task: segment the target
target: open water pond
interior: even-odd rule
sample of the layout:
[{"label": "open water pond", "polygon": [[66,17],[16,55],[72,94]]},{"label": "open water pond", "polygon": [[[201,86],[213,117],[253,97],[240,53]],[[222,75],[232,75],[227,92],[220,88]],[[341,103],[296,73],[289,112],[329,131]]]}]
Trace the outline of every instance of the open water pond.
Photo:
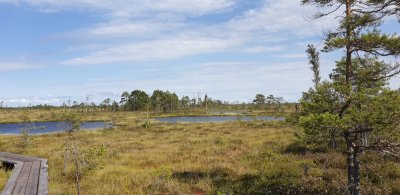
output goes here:
[{"label": "open water pond", "polygon": [[270,121],[282,121],[286,119],[284,117],[266,116],[184,116],[182,117],[173,117],[157,118],[153,118],[156,120],[161,122],[174,123],[182,122],[193,123],[200,123],[217,122],[238,121],[238,120],[245,121],[259,120]]},{"label": "open water pond", "polygon": [[[49,133],[66,131],[66,130],[70,129],[68,124],[64,122],[32,122],[30,123],[16,123],[0,124],[0,134],[20,134],[23,130],[27,130],[29,134],[44,134]],[[105,122],[83,122],[80,127],[82,130],[99,129],[108,128],[109,124]]]}]

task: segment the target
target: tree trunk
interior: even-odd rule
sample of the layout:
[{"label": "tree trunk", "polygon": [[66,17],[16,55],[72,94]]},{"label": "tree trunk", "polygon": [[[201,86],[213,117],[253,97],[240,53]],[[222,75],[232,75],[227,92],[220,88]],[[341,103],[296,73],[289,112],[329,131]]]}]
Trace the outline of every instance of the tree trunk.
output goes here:
[{"label": "tree trunk", "polygon": [[331,148],[336,149],[337,144],[336,137],[337,136],[336,133],[337,130],[335,129],[331,129],[330,131],[330,135],[329,146],[330,144]]},{"label": "tree trunk", "polygon": [[337,144],[336,140],[335,135],[331,135],[331,137],[329,141],[331,148],[336,149]]},{"label": "tree trunk", "polygon": [[368,142],[368,134],[369,133],[365,132],[361,134],[361,138],[362,146],[367,147],[368,147],[369,143]]},{"label": "tree trunk", "polygon": [[351,195],[359,195],[361,194],[360,189],[360,171],[358,157],[359,152],[356,147],[353,141],[347,141],[347,159],[348,179],[348,190]]},{"label": "tree trunk", "polygon": [[[345,136],[347,145],[347,158],[348,180],[348,190],[351,195],[361,195],[360,188],[360,176],[358,156],[359,152],[354,141],[358,138],[353,139],[351,134],[347,133]],[[345,18],[346,26],[346,37],[347,41],[346,46],[346,70],[345,74],[346,78],[346,85],[349,87],[347,97],[345,97],[346,101],[344,102],[351,102],[351,96],[352,90],[351,86],[352,68],[352,47],[351,45],[352,29],[350,24],[351,20],[351,12],[352,0],[346,0],[346,20]],[[344,114],[344,109],[343,111],[340,115]]]},{"label": "tree trunk", "polygon": [[351,9],[351,2],[350,0],[346,0],[346,36],[347,40],[346,47],[346,83],[349,87],[350,85],[350,81],[352,65],[352,59],[351,42],[351,29],[350,25]]}]

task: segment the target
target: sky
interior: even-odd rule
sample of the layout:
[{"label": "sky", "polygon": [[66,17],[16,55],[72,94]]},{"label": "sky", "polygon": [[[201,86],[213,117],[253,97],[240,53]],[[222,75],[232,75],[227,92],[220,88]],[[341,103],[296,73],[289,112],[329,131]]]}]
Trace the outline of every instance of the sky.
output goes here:
[{"label": "sky", "polygon": [[[85,101],[98,102],[106,98],[119,100],[121,92],[139,89],[151,94],[154,89],[167,90],[191,97],[207,95],[212,98],[230,101],[251,102],[257,93],[282,97],[287,101],[297,101],[306,90],[312,85],[310,69],[305,51],[308,44],[313,44],[321,50],[324,32],[337,27],[337,22],[333,15],[317,20],[311,20],[312,14],[316,12],[316,8],[308,6],[301,6],[298,0],[114,0],[0,0],[0,102],[8,106],[21,106],[43,104],[59,105],[68,100]],[[342,51],[331,53],[321,53],[321,75],[326,80],[336,60],[341,57]],[[384,32],[399,32],[399,23],[394,18],[385,20],[383,27]],[[400,78],[391,81],[391,86],[397,89],[400,85]]]}]

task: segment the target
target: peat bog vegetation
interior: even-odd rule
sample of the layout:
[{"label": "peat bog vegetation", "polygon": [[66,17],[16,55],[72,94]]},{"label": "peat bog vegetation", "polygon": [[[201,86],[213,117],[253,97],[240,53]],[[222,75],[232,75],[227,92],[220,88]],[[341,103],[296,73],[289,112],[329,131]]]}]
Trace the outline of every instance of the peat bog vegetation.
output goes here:
[{"label": "peat bog vegetation", "polygon": [[[65,160],[66,141],[73,142],[80,153],[80,193],[85,194],[299,194],[346,193],[346,156],[337,151],[324,148],[308,150],[295,135],[299,129],[284,121],[239,121],[240,117],[235,121],[219,123],[161,123],[153,120],[147,121],[147,112],[120,112],[94,111],[89,113],[75,112],[82,118],[93,120],[113,120],[114,127],[110,129],[101,129],[94,131],[80,131],[24,136],[1,135],[0,150],[25,155],[46,158],[49,164],[49,194],[77,194],[74,160],[71,155]],[[400,193],[400,165],[392,159],[382,158],[378,154],[367,153],[362,157],[369,160],[368,166],[362,167],[363,175],[363,192],[372,194],[389,193]],[[52,111],[40,109],[29,109],[33,120],[35,116],[42,116],[42,119],[51,120]],[[14,118],[21,119],[27,112],[22,110],[12,110],[8,118],[11,122]],[[6,181],[9,172],[1,171],[0,181]],[[62,109],[53,109],[55,113],[62,113]],[[169,115],[180,115],[177,113]]]},{"label": "peat bog vegetation", "polygon": [[[400,194],[400,90],[393,79],[400,74],[400,39],[397,28],[381,26],[386,22],[397,25],[400,17],[400,0],[301,0],[301,5],[315,7],[314,19],[332,17],[337,24],[335,30],[328,31],[323,41],[321,52],[341,51],[345,55],[337,57],[328,79],[323,81],[320,71],[320,53],[314,45],[308,45],[307,52],[312,73],[313,86],[303,93],[298,103],[285,102],[283,98],[270,95],[256,94],[253,102],[230,102],[210,98],[206,95],[194,97],[182,96],[170,91],[154,90],[152,94],[139,90],[122,93],[118,101],[107,98],[99,104],[89,102],[89,96],[84,102],[68,101],[59,106],[47,105],[38,105],[23,107],[6,107],[0,100],[0,123],[22,123],[19,135],[0,135],[0,151],[48,159],[49,189],[50,194],[270,194]],[[91,54],[87,57],[72,59],[61,64],[97,64],[102,57],[112,62],[131,59],[125,49],[142,50],[149,47],[127,45],[121,49],[117,47]],[[230,21],[224,28],[232,29],[252,35],[264,32],[258,28],[246,31],[248,25],[258,17],[256,8]],[[158,118],[220,116],[236,120],[221,122],[184,122],[170,123],[154,120]],[[31,122],[63,122],[66,131],[46,134],[33,134],[41,129]],[[77,5],[59,4],[54,1],[34,1],[33,7],[49,8],[48,14],[63,10],[58,6],[66,5],[71,10]],[[106,9],[110,4],[89,9],[113,12],[107,15],[126,21],[121,15],[131,14],[129,9]],[[233,5],[234,1],[222,0],[214,4],[204,4],[218,7],[203,11],[215,13]],[[87,121],[103,122],[105,127],[89,131],[82,130],[82,123]],[[177,47],[179,51],[186,50],[186,46],[193,44],[196,51],[206,47],[207,43],[183,40],[185,47]],[[265,1],[267,13],[279,8],[280,2],[286,6],[288,1]],[[0,168],[0,187],[4,186],[13,171]],[[174,49],[167,40],[168,47],[160,43],[154,45],[172,50],[162,54],[161,59],[171,59],[164,54],[174,54]],[[141,18],[163,9],[164,3],[156,9],[143,10],[144,16],[132,16]],[[187,15],[185,8],[178,5],[179,9],[159,15],[174,18],[171,14],[183,9]],[[193,31],[177,37],[184,38],[202,33]],[[257,46],[247,51],[274,50]],[[278,117],[277,120],[259,120],[263,117]],[[206,27],[207,37],[214,31]],[[78,48],[92,48],[98,46],[86,45]],[[234,28],[239,20],[241,28]],[[116,6],[125,5],[122,0]],[[134,52],[133,57],[141,56]],[[177,9],[175,5],[168,9]],[[53,11],[52,2],[56,5]]]}]

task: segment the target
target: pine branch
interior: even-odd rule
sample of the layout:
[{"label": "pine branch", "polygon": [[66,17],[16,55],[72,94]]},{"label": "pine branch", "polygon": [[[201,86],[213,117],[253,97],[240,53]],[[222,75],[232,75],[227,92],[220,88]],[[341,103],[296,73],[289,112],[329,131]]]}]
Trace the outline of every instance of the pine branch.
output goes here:
[{"label": "pine branch", "polygon": [[350,98],[352,97],[348,98],[344,105],[340,108],[339,113],[339,117],[342,118],[344,114],[344,112],[345,112],[347,108],[349,108],[352,102],[352,98]]},{"label": "pine branch", "polygon": [[[391,143],[387,141],[380,140],[378,141],[373,144],[369,146],[358,146],[358,147],[366,149],[379,150],[387,149],[391,149],[400,148],[400,144],[396,143]],[[395,152],[393,153],[398,153],[398,154],[400,158],[400,151]]]},{"label": "pine branch", "polygon": [[351,131],[346,132],[348,133],[351,134],[364,133],[371,132],[375,129],[371,128],[363,128],[363,129]]},{"label": "pine branch", "polygon": [[314,15],[314,19],[318,19],[329,15],[335,12],[340,9],[343,5],[344,5],[346,4],[343,3],[339,4],[336,8],[331,11],[325,13],[321,13],[321,12]]}]

